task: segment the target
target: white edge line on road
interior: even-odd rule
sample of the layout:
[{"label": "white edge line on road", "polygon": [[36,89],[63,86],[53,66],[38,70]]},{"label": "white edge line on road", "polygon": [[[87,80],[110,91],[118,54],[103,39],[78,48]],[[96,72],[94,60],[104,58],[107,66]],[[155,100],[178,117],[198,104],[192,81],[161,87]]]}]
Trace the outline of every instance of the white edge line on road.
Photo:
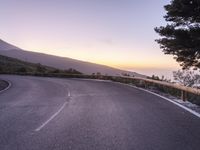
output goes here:
[{"label": "white edge line on road", "polygon": [[8,82],[8,86],[4,89],[0,91],[0,93],[1,93],[9,89],[12,85],[10,81],[3,80],[7,82]]},{"label": "white edge line on road", "polygon": [[[135,86],[122,83],[117,82],[113,82],[116,83],[124,85],[137,89],[144,91],[153,95],[157,96],[170,102],[178,106],[194,115],[198,117],[199,118],[200,118],[200,114],[195,111],[192,110],[174,101],[170,99],[165,97],[158,94],[145,89],[141,88]],[[88,80],[86,79],[81,79],[84,80]],[[87,79],[90,80],[92,79]],[[114,81],[109,81],[112,82]]]},{"label": "white edge line on road", "polygon": [[56,113],[55,113],[46,121],[40,126],[36,129],[35,130],[35,131],[39,131],[44,127],[52,120],[62,111],[68,102],[66,101]]},{"label": "white edge line on road", "polygon": [[135,86],[129,85],[128,86],[141,90],[149,93],[159,97],[168,101],[180,107],[185,110],[198,117],[199,118],[200,118],[200,114],[182,105],[170,99],[165,97],[158,94],[145,89],[139,88]]}]

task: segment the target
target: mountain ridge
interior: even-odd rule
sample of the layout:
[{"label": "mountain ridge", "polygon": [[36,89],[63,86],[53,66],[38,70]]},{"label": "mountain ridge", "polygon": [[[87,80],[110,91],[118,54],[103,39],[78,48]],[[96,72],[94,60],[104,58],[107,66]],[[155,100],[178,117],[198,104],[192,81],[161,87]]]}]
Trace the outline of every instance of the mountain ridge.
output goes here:
[{"label": "mountain ridge", "polygon": [[1,39],[0,40],[0,50],[5,50],[16,49],[20,50],[21,49],[9,43],[4,41]]},{"label": "mountain ridge", "polygon": [[[24,50],[6,42],[2,40],[0,40],[0,54],[3,55],[10,57],[16,58],[24,61],[28,61],[34,63],[40,63],[44,65],[50,66],[61,69],[66,69],[73,68],[85,74],[90,74],[99,72],[104,75],[109,75],[120,76],[123,74],[129,74],[130,76],[145,77],[147,76],[143,75],[142,75],[135,72],[127,71],[111,67],[104,65],[94,63],[86,62],[88,61],[77,60],[72,58],[66,57],[57,56],[43,53],[35,52]],[[1,48],[3,47],[4,49]]]}]

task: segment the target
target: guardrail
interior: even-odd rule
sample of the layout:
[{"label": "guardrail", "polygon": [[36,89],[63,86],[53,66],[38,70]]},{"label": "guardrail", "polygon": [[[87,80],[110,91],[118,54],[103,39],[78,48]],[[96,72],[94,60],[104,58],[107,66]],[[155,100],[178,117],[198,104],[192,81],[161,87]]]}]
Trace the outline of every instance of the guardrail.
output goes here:
[{"label": "guardrail", "polygon": [[152,83],[157,84],[162,86],[166,86],[172,88],[177,89],[181,91],[181,98],[184,102],[187,98],[187,93],[191,93],[196,95],[200,95],[200,89],[192,88],[193,87],[188,87],[184,86],[171,83],[166,82],[164,81],[160,81],[151,79],[136,77],[125,77],[128,79],[137,80],[141,82],[142,85],[143,83],[145,87],[146,87],[148,83]]},{"label": "guardrail", "polygon": [[[162,86],[163,89],[166,89],[166,87],[181,91],[180,96],[183,101],[184,101],[192,94],[199,96],[194,100],[198,103],[199,106],[200,104],[200,89],[199,89],[188,87],[183,86],[167,82],[150,79],[138,77],[131,77],[113,76],[95,75],[90,75],[76,74],[72,74],[54,73],[16,73],[14,74],[23,75],[41,76],[46,77],[52,77],[71,78],[80,78],[97,79],[110,80],[118,82],[127,83],[131,83],[137,86],[141,86],[147,88],[150,84],[150,86],[154,86],[154,84],[156,88],[157,85]],[[178,91],[175,91],[176,95],[174,96],[177,96]],[[170,90],[173,91],[174,93],[174,90]]]}]

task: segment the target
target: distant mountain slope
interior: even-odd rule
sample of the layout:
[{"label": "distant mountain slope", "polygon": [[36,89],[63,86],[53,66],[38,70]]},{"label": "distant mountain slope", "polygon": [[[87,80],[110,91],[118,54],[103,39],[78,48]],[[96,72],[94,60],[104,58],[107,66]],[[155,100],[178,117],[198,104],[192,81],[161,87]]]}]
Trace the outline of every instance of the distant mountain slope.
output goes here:
[{"label": "distant mountain slope", "polygon": [[[133,72],[126,71],[110,67],[103,65],[96,64],[82,61],[77,60],[65,57],[59,57],[57,56],[40,53],[22,50],[18,48],[18,49],[10,47],[12,49],[8,49],[9,47],[8,45],[6,50],[0,48],[0,54],[3,55],[7,56],[34,63],[40,63],[44,65],[50,66],[61,69],[66,69],[73,68],[85,74],[90,74],[99,72],[104,75],[106,74],[109,75],[120,75],[123,73],[127,73],[131,75],[131,76],[146,77],[146,76]],[[1,47],[6,47],[7,42],[1,42],[0,44],[4,45]]]},{"label": "distant mountain slope", "polygon": [[0,50],[7,50],[16,49],[20,50],[21,49],[8,43],[0,39]]},{"label": "distant mountain slope", "polygon": [[28,62],[6,56],[0,55],[0,74],[3,73],[10,73],[8,74],[17,73],[47,73],[45,74],[52,73],[57,73],[74,74],[81,74],[81,73],[71,68],[72,69],[66,70],[60,70],[56,68],[51,67],[42,65],[41,64],[33,63]]},{"label": "distant mountain slope", "polygon": [[43,69],[49,71],[53,71],[55,70],[54,68],[45,66],[38,64],[31,63],[19,60],[20,59],[13,58],[6,56],[0,55],[0,73],[9,73],[26,72],[36,72],[38,67],[43,68],[45,68]]}]

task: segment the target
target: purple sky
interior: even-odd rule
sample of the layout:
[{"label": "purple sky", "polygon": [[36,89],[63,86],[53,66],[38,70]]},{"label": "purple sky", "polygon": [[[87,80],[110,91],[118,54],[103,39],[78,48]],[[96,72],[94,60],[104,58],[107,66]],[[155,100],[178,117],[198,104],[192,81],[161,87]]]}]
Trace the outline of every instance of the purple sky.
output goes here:
[{"label": "purple sky", "polygon": [[0,31],[1,39],[16,45],[24,49],[68,57],[98,63],[129,70],[138,71],[142,73],[163,75],[170,76],[172,70],[177,70],[178,66],[171,56],[164,55],[158,44],[154,40],[159,37],[154,31],[154,27],[167,24],[162,17],[165,13],[163,6],[169,3],[171,0],[86,0],[0,0],[0,24],[1,22]]}]

